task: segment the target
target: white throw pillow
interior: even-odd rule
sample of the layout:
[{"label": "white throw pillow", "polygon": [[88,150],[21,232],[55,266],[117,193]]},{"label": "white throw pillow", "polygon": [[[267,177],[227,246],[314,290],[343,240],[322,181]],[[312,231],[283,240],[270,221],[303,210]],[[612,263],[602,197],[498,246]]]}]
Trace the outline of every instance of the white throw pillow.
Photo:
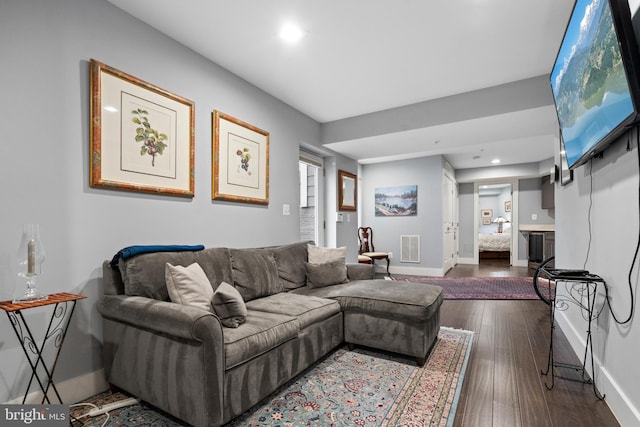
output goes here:
[{"label": "white throw pillow", "polygon": [[330,248],[320,247],[310,244],[307,246],[308,250],[308,262],[312,264],[323,264],[328,262],[347,258],[346,257],[347,251],[347,247],[345,246],[338,248]]},{"label": "white throw pillow", "polygon": [[214,291],[204,271],[198,263],[194,263],[186,267],[180,266],[176,266],[166,263],[165,272],[165,277],[167,288],[171,301],[175,303],[199,307],[211,312],[211,302]]}]

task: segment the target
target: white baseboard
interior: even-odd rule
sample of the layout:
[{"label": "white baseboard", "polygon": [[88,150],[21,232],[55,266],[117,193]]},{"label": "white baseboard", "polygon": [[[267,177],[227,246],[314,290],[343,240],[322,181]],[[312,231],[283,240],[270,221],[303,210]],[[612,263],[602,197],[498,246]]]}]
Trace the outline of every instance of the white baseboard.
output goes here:
[{"label": "white baseboard", "polygon": [[444,273],[440,267],[440,269],[434,268],[415,267],[405,266],[390,266],[390,274],[404,274],[409,275],[424,276],[443,277]]},{"label": "white baseboard", "polygon": [[599,391],[605,395],[605,401],[608,405],[621,426],[640,426],[640,412],[636,406],[637,402],[633,402],[622,390],[611,376],[609,372],[606,368],[600,368],[600,374]]},{"label": "white baseboard", "polygon": [[514,260],[513,264],[511,265],[518,267],[528,267],[528,261],[526,260]]},{"label": "white baseboard", "polygon": [[[475,265],[479,264],[479,260],[474,258],[458,258],[457,264],[466,264]],[[515,260],[512,265],[518,267],[527,267],[528,265],[528,261],[526,260]]]},{"label": "white baseboard", "polygon": [[[79,402],[109,389],[109,385],[105,378],[103,368],[96,371],[76,377],[70,379],[56,384],[56,387],[64,403],[67,404]],[[42,391],[38,390],[37,392],[32,392],[27,395],[26,403],[31,404],[41,404],[43,395]],[[59,403],[54,391],[51,387],[48,393],[49,399],[54,404]],[[5,402],[8,404],[21,404],[24,396]]]},{"label": "white baseboard", "polygon": [[[596,355],[594,358],[594,365],[595,375],[589,371],[592,369],[589,362],[586,367],[591,377],[596,379],[596,385],[599,392],[605,396],[605,401],[618,421],[621,426],[640,426],[640,412],[635,403],[631,401],[619,386],[608,370],[604,367]],[[560,312],[556,312],[556,320],[558,325],[564,334],[573,350],[581,362],[584,355],[584,351],[586,343],[585,331],[575,329],[572,324],[568,321],[565,313]]]}]

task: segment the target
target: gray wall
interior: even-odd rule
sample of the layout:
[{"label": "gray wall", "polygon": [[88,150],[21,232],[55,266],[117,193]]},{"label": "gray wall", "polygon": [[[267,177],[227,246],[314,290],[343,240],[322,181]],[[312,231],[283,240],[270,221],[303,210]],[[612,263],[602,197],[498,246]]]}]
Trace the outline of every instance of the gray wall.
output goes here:
[{"label": "gray wall", "polygon": [[[633,299],[638,304],[638,261],[630,274],[639,234],[638,183],[639,179],[636,137],[632,135],[632,151],[626,152],[627,137],[623,136],[616,144],[605,151],[603,159],[596,159],[575,170],[573,182],[566,186],[555,185],[556,225],[556,267],[586,269],[604,278],[609,291],[613,311],[621,322],[626,319],[630,311],[632,296],[629,285],[634,292]],[[594,326],[593,346],[596,363],[596,382],[600,391],[606,394],[607,402],[623,426],[640,425],[638,414],[640,398],[638,383],[640,376],[640,366],[637,362],[640,349],[640,324],[636,305],[635,316],[626,324],[620,325],[615,322],[609,309],[605,306]],[[559,321],[563,331],[571,341],[577,354],[584,351],[584,334],[586,324],[580,311],[572,306],[568,311],[561,313]],[[600,285],[598,307],[602,307],[604,299],[604,288]],[[624,221],[610,221],[614,213],[620,213]],[[559,290],[565,296],[568,291],[562,286]]]},{"label": "gray wall", "polygon": [[[373,227],[375,235],[374,242],[377,250],[394,252],[394,257],[391,262],[392,267],[441,269],[443,260],[442,211],[443,160],[441,155],[410,160],[363,165],[362,202],[360,206],[363,225]],[[375,217],[375,188],[397,186],[401,185],[418,185],[418,207],[416,216],[404,217]],[[420,235],[420,249],[421,259],[419,264],[411,263],[400,263],[400,235]]]},{"label": "gray wall", "polygon": [[[285,243],[298,240],[298,147],[302,141],[313,146],[319,144],[319,124],[102,0],[3,0],[0,4],[0,45],[3,56],[0,113],[3,141],[0,145],[0,199],[0,300],[10,299],[25,286],[17,280],[14,263],[23,223],[39,223],[47,255],[39,288],[47,294],[62,291],[84,294],[89,298],[79,303],[58,364],[56,380],[64,380],[101,369],[101,321],[95,306],[101,290],[101,263],[123,247],[134,244],[197,244],[241,247]],[[89,60],[93,58],[195,102],[195,197],[190,199],[89,188]],[[211,201],[211,113],[215,108],[270,132],[270,202],[268,206]],[[14,398],[25,392],[29,368],[5,317],[0,332],[0,403]],[[44,312],[35,310],[26,315],[36,326],[44,323]],[[290,204],[292,215],[283,217],[282,204]],[[353,170],[355,162],[339,159]]]}]

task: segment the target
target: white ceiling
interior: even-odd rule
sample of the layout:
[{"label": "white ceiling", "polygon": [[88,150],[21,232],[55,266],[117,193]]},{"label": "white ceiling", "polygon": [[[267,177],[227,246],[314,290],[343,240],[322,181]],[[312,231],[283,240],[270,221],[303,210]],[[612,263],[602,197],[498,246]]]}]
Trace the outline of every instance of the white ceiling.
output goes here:
[{"label": "white ceiling", "polygon": [[[108,0],[113,4],[321,123],[333,121],[468,92],[549,74],[573,4],[573,0],[326,0],[322,1],[278,0]],[[553,105],[426,127],[405,132],[331,142],[330,148],[364,163],[442,153],[455,168],[485,167],[494,156],[500,157],[502,164],[527,163],[552,157],[557,127]],[[295,45],[285,44],[278,36],[279,28],[289,21],[298,24],[303,30],[303,38]]]}]

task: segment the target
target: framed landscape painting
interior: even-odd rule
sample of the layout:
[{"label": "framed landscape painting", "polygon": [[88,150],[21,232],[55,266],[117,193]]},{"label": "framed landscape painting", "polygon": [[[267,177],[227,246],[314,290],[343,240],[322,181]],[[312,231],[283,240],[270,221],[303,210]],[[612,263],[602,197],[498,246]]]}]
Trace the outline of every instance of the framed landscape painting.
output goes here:
[{"label": "framed landscape painting", "polygon": [[194,197],[194,103],[188,100],[93,59],[90,61],[91,75],[91,127],[90,186],[187,197]]},{"label": "framed landscape painting", "polygon": [[417,185],[406,185],[402,186],[375,188],[375,216],[417,216]]},{"label": "framed landscape painting", "polygon": [[214,110],[213,115],[213,144],[212,199],[268,205],[269,201],[269,133],[265,131],[231,116]]}]

